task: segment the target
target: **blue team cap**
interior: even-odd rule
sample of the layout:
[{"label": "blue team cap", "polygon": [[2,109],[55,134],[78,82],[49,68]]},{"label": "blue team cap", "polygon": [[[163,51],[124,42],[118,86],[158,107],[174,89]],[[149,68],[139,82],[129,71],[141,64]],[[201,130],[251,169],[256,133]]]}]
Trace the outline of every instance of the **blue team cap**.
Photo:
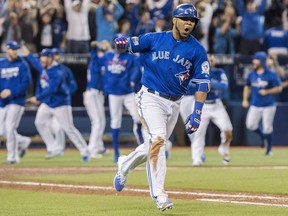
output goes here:
[{"label": "blue team cap", "polygon": [[15,50],[20,48],[20,45],[15,41],[8,41],[6,44],[6,48],[9,49],[14,49]]},{"label": "blue team cap", "polygon": [[63,53],[63,51],[61,49],[57,48],[53,48],[52,51],[54,55],[59,55]]},{"label": "blue team cap", "polygon": [[40,56],[42,56],[53,57],[54,55],[51,49],[46,48],[44,49],[40,52]]},{"label": "blue team cap", "polygon": [[261,52],[256,52],[252,57],[253,59],[257,59],[260,60],[261,63],[263,67],[266,67],[266,60],[267,56],[265,52],[263,51],[259,51]]},{"label": "blue team cap", "polygon": [[256,52],[253,56],[252,58],[254,59],[263,60],[261,59],[266,59],[267,56],[265,52],[261,51],[260,52]]}]

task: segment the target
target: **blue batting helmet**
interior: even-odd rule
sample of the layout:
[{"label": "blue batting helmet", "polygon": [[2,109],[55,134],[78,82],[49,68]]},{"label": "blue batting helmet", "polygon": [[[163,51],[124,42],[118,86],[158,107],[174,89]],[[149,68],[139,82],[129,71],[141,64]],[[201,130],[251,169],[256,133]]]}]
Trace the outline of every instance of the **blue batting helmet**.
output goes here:
[{"label": "blue batting helmet", "polygon": [[197,10],[193,5],[189,4],[181,4],[179,5],[178,5],[175,9],[173,13],[173,17],[181,18],[183,17],[188,18],[192,18],[196,20],[197,21],[199,20]]}]

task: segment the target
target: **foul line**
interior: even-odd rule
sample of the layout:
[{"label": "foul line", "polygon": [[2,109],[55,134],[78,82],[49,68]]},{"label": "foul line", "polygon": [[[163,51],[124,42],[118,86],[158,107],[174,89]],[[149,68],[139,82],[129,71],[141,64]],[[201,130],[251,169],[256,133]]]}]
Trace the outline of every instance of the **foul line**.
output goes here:
[{"label": "foul line", "polygon": [[274,204],[264,203],[254,202],[238,201],[220,200],[222,199],[195,199],[199,201],[217,202],[227,203],[238,204],[240,204],[255,205],[266,206],[283,207],[288,207],[288,205],[284,204]]},{"label": "foul line", "polygon": [[[286,199],[288,203],[288,197],[278,197],[263,195],[264,196],[259,195],[259,196],[255,195],[241,194],[236,195],[230,194],[223,194],[199,192],[172,191],[167,191],[168,194],[182,195],[199,196],[213,197],[234,198],[252,199],[267,200],[277,200],[286,201]],[[0,181],[0,184],[13,185],[20,185],[35,186],[42,187],[40,186],[49,187],[67,188],[78,189],[85,189],[98,190],[115,191],[114,187],[104,186],[93,186],[83,185],[61,184],[48,183],[34,182],[11,181],[10,181]],[[201,201],[218,202],[238,204],[243,204],[256,205],[267,206],[284,207],[288,207],[288,205],[284,204],[273,204],[256,202],[236,201],[230,200],[214,199],[201,198],[195,200]],[[125,191],[131,192],[144,193],[149,193],[149,190],[145,189],[141,189],[125,188]]]}]

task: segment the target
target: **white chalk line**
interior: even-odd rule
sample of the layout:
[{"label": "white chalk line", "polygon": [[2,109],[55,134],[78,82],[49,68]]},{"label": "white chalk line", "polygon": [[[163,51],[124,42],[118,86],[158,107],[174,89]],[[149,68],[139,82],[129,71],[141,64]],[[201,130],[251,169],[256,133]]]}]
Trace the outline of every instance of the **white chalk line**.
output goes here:
[{"label": "white chalk line", "polygon": [[[167,191],[168,194],[183,195],[211,197],[220,197],[233,199],[234,198],[267,200],[274,200],[286,201],[286,199],[288,203],[288,197],[279,197],[263,195],[256,195],[240,194],[236,195],[230,194],[222,194],[203,192],[196,192],[174,191]],[[0,181],[0,184],[13,185],[20,185],[35,186],[42,187],[40,186],[49,187],[65,188],[76,189],[83,189],[98,190],[115,191],[114,187],[104,186],[95,186],[83,185],[61,184],[35,182],[11,181]],[[218,202],[222,202],[238,204],[243,204],[258,205],[267,206],[284,207],[288,207],[288,205],[282,204],[275,204],[255,202],[239,201],[228,200],[216,199],[212,199],[203,198],[199,199],[195,199],[201,201]],[[149,190],[145,189],[141,189],[125,188],[125,191],[131,192],[142,193],[149,193]]]},{"label": "white chalk line", "polygon": [[237,204],[241,204],[254,205],[265,206],[282,207],[288,207],[288,205],[284,204],[277,204],[263,203],[255,202],[239,201],[232,201],[228,200],[214,199],[195,199],[199,201],[216,202],[228,203]]}]

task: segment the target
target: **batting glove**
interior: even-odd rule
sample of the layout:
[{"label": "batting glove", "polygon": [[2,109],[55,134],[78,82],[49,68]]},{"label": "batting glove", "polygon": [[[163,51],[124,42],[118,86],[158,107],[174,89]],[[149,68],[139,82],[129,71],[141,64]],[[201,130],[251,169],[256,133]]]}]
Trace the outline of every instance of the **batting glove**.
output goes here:
[{"label": "batting glove", "polygon": [[203,103],[201,102],[196,101],[194,106],[194,110],[192,114],[188,116],[184,123],[186,127],[186,132],[187,134],[191,134],[195,132],[196,132],[199,127],[200,124],[202,111]]},{"label": "batting glove", "polygon": [[122,36],[117,38],[114,40],[114,41],[116,49],[122,51],[120,50],[125,50],[125,52],[128,48],[129,43],[126,37]]}]

